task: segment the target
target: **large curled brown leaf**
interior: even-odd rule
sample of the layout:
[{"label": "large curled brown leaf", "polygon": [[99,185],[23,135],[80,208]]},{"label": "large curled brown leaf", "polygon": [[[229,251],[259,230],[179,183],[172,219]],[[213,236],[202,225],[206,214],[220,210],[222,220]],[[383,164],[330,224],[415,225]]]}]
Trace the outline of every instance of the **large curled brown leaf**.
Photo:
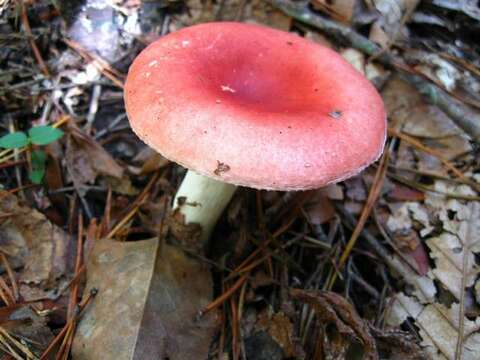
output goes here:
[{"label": "large curled brown leaf", "polygon": [[95,244],[87,266],[87,292],[94,287],[99,290],[95,300],[87,310],[79,325],[73,348],[74,358],[78,360],[100,358],[104,360],[136,359],[140,360],[159,359],[206,359],[215,327],[215,313],[206,315],[199,320],[195,320],[198,311],[206,306],[211,299],[212,293],[212,284],[209,270],[201,264],[185,255],[180,249],[167,245],[160,245],[159,239],[155,239],[123,243],[107,240],[100,240]]},{"label": "large curled brown leaf", "polygon": [[17,197],[6,192],[0,192],[0,247],[7,256],[13,267],[21,269],[19,273],[20,293],[24,300],[32,300],[50,295],[48,289],[57,289],[61,280],[67,280],[63,277],[68,273],[69,258],[73,257],[73,244],[71,236],[52,223],[41,213],[24,205],[18,201]]},{"label": "large curled brown leaf", "polygon": [[318,320],[324,325],[332,324],[335,325],[339,333],[343,335],[360,341],[364,347],[364,359],[374,360],[378,359],[378,355],[375,341],[366,322],[359,316],[352,305],[343,297],[335,293],[327,291],[313,291],[297,289],[291,289],[290,293],[292,297],[308,304],[312,307]]}]

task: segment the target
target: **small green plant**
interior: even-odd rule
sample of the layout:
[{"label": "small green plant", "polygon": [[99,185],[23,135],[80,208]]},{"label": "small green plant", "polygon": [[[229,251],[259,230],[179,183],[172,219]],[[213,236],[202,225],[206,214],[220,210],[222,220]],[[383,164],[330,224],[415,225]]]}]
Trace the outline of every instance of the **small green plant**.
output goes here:
[{"label": "small green plant", "polygon": [[[51,126],[48,125],[42,126],[33,127],[28,130],[28,134],[22,131],[13,132],[0,137],[0,147],[7,149],[16,149],[34,145],[46,145],[55,141],[62,137],[64,133],[60,130]],[[37,184],[41,183],[45,173],[46,153],[40,149],[31,149],[31,170],[29,174],[29,178],[33,183]]]}]

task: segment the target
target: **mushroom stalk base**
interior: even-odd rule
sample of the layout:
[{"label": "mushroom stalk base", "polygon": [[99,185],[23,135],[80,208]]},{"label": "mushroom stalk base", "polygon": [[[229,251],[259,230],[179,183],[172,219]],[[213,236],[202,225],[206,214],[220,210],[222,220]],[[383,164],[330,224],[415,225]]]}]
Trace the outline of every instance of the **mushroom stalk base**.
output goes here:
[{"label": "mushroom stalk base", "polygon": [[184,215],[186,224],[191,223],[198,223],[202,228],[201,239],[203,243],[207,242],[216,223],[231,199],[236,189],[235,185],[225,183],[197,174],[192,171],[188,171],[175,197],[173,206],[176,210],[178,207],[180,212]]}]

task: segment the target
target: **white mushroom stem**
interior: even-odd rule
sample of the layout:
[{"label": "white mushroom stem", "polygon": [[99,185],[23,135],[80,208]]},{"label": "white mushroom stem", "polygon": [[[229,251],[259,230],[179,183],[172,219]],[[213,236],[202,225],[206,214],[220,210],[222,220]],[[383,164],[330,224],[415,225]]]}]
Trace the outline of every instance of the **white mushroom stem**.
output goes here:
[{"label": "white mushroom stem", "polygon": [[236,189],[235,185],[225,183],[197,174],[192,171],[188,171],[175,197],[173,207],[178,209],[184,215],[186,224],[191,223],[198,223],[202,228],[201,239],[203,243],[207,242],[216,223],[231,199]]}]

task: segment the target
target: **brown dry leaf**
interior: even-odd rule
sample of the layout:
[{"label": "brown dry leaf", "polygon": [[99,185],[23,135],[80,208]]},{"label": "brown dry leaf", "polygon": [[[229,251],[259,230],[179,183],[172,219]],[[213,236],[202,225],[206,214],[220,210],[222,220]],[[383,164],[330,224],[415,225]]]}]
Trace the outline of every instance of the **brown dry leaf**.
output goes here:
[{"label": "brown dry leaf", "polygon": [[[464,287],[469,287],[473,285],[480,271],[475,259],[475,253],[480,252],[480,202],[472,202],[468,204],[457,200],[451,199],[449,200],[444,200],[444,205],[438,215],[443,224],[444,232],[438,236],[428,239],[426,242],[431,251],[430,256],[435,260],[435,267],[432,271],[432,275],[459,300],[463,291],[465,291]],[[436,202],[441,201],[436,195],[429,195],[429,204],[437,204]]]},{"label": "brown dry leaf", "polygon": [[295,356],[296,352],[295,345],[293,339],[293,333],[294,329],[291,320],[282,312],[275,313],[270,316],[265,312],[259,316],[259,320],[255,326],[260,329],[268,332],[272,339],[276,341],[284,351],[285,357],[289,358]]},{"label": "brown dry leaf", "polygon": [[364,54],[360,51],[353,48],[347,48],[343,50],[340,53],[344,59],[348,62],[359,72],[363,75],[365,75],[365,71],[366,59]]},{"label": "brown dry leaf", "polygon": [[[47,325],[48,318],[40,316],[32,310],[30,306],[24,305],[14,310],[6,317],[1,320],[1,328],[9,334],[19,339],[24,344],[28,344],[27,349],[38,357],[45,350],[50,342],[54,337],[50,329]],[[5,356],[4,352],[0,349],[0,356]],[[6,340],[6,338],[0,335],[2,342]],[[26,353],[24,358],[28,358]]]},{"label": "brown dry leaf", "polygon": [[424,237],[431,233],[434,229],[430,222],[428,211],[424,205],[418,202],[403,202],[405,203],[391,205],[392,214],[389,217],[387,221],[387,226],[392,233],[399,231],[411,230],[413,225],[414,220],[421,225],[420,235]]},{"label": "brown dry leaf", "polygon": [[33,300],[41,297],[50,296],[49,289],[58,289],[60,281],[67,281],[64,277],[68,272],[69,258],[73,256],[74,246],[72,238],[60,228],[50,223],[44,215],[37,211],[21,204],[15,196],[6,192],[0,192],[0,246],[3,252],[8,255],[10,263],[16,268],[20,268],[19,273],[20,292],[25,300]]},{"label": "brown dry leaf", "polygon": [[420,202],[425,200],[425,193],[411,188],[400,184],[395,183],[392,190],[387,193],[388,199],[395,201],[405,201]]},{"label": "brown dry leaf", "polygon": [[244,18],[254,22],[278,29],[278,30],[289,31],[291,27],[292,23],[292,18],[281,11],[273,7],[265,1],[259,0],[253,0],[250,5],[245,9]]},{"label": "brown dry leaf", "polygon": [[418,0],[376,0],[374,3],[377,10],[381,15],[372,26],[369,37],[371,40],[379,44],[382,48],[386,48],[398,39],[401,39],[404,31],[404,22],[418,5],[420,1]]},{"label": "brown dry leaf", "polygon": [[348,62],[359,72],[363,75],[369,80],[374,83],[383,84],[385,81],[388,74],[383,68],[371,62],[367,62],[365,55],[360,51],[356,49],[352,48],[347,48],[341,51],[342,57]]},{"label": "brown dry leaf", "polygon": [[256,289],[260,287],[268,286],[273,284],[275,280],[269,275],[264,271],[261,269],[257,271],[251,277],[249,284],[252,288],[252,289]]},{"label": "brown dry leaf", "polygon": [[329,221],[335,216],[335,210],[330,200],[324,192],[320,190],[313,192],[311,199],[304,205],[305,214],[306,213],[310,222],[315,225],[320,225]]},{"label": "brown dry leaf", "polygon": [[[407,134],[419,138],[425,145],[442,154],[443,157],[450,160],[466,152],[471,151],[472,147],[466,134],[444,113],[435,106],[426,104],[416,89],[400,79],[398,76],[394,76],[387,84],[382,93],[389,116],[392,120],[392,127],[401,126],[401,130]],[[418,168],[424,170],[445,171],[438,159],[423,152],[414,149],[409,145],[402,142],[400,148],[396,165],[400,167],[415,168],[414,157],[419,159]]]},{"label": "brown dry leaf", "polygon": [[336,20],[349,23],[351,22],[354,12],[355,5],[357,1],[355,0],[311,0],[312,5],[314,9],[318,10],[322,10]]},{"label": "brown dry leaf", "polygon": [[360,316],[356,312],[353,306],[345,299],[341,296],[335,293],[327,291],[314,291],[295,289],[291,289],[290,293],[292,297],[308,304],[313,308],[320,324],[323,326],[330,324],[334,324],[341,335],[360,341],[364,347],[364,359],[378,359],[378,355],[375,341],[371,334],[368,326]]},{"label": "brown dry leaf", "polygon": [[141,164],[141,168],[136,168],[131,165],[129,168],[131,172],[137,175],[141,175],[150,173],[158,170],[168,165],[170,161],[151,148],[149,147],[145,147],[133,158],[133,162]]},{"label": "brown dry leaf", "polygon": [[139,194],[140,190],[132,185],[131,178],[126,176],[120,178],[108,177],[105,178],[105,182],[111,190],[115,193],[128,196],[134,196]]},{"label": "brown dry leaf", "polygon": [[243,20],[261,24],[289,32],[293,19],[266,2],[261,0],[253,0],[246,3],[242,0],[232,0],[228,2],[228,5],[222,2],[207,0],[203,1],[199,0],[189,0],[185,3],[189,10],[184,14],[178,14],[176,17],[179,21],[171,25],[170,30],[171,32],[187,25],[192,25],[216,20],[231,21],[236,21]]},{"label": "brown dry leaf", "polygon": [[406,62],[415,64],[415,70],[438,83],[440,83],[443,87],[449,91],[453,91],[457,87],[457,83],[465,76],[459,69],[447,60],[443,58],[439,55],[432,52],[432,53],[412,49],[405,53]]},{"label": "brown dry leaf", "polygon": [[84,133],[74,126],[70,124],[68,128],[66,151],[65,156],[69,177],[76,187],[80,187],[86,184],[93,183],[98,175],[104,175],[116,178],[122,178],[123,170],[106,150],[91,137]]},{"label": "brown dry leaf", "polygon": [[186,0],[185,3],[186,7],[190,10],[187,12],[183,12],[177,15],[178,22],[174,22],[170,27],[170,32],[173,32],[183,27],[198,24],[204,22],[214,21],[215,11],[214,3],[212,1],[198,0]]},{"label": "brown dry leaf", "polygon": [[[421,304],[413,297],[409,297],[402,293],[396,296],[386,317],[387,323],[393,326],[399,325],[408,317],[414,319],[415,323],[420,329],[420,335],[423,340],[421,344],[432,359],[455,359],[455,355],[460,328],[459,321],[459,306],[455,303],[449,308],[441,304],[435,303],[429,304],[425,306]],[[462,319],[463,327],[463,353],[462,360],[476,360],[480,358],[480,334],[478,330],[480,327],[480,319],[473,321],[465,317]]]},{"label": "brown dry leaf", "polygon": [[73,347],[74,358],[79,360],[100,358],[104,360],[141,359],[206,359],[215,327],[215,313],[208,314],[198,320],[194,320],[199,310],[203,308],[212,300],[212,282],[208,269],[186,255],[177,248],[167,245],[160,245],[159,239],[155,238],[149,240],[123,243],[107,240],[101,240],[95,243],[87,268],[87,280],[86,291],[96,287],[99,291],[95,300],[87,310],[79,325]]},{"label": "brown dry leaf", "polygon": [[160,230],[166,231],[167,229],[166,225],[163,230],[162,227],[165,221],[166,215],[170,209],[170,197],[163,195],[161,197],[152,201],[147,201],[142,204],[140,208],[141,210],[138,214],[139,218],[140,216],[142,226],[150,231],[155,234]]},{"label": "brown dry leaf", "polygon": [[433,281],[429,276],[420,275],[416,272],[409,266],[404,266],[404,260],[397,255],[393,255],[389,260],[388,264],[391,269],[394,276],[399,275],[401,279],[410,285],[413,289],[413,294],[418,298],[421,303],[427,303],[433,301],[434,298],[437,292],[437,290]]},{"label": "brown dry leaf", "polygon": [[[472,320],[465,316],[464,304],[468,303],[466,291],[468,287],[473,287],[479,271],[475,256],[480,250],[480,202],[466,202],[453,199],[447,199],[442,195],[434,193],[426,193],[425,205],[430,213],[442,224],[443,230],[439,235],[429,238],[426,242],[430,250],[430,256],[435,260],[435,265],[429,274],[431,278],[437,281],[458,300],[451,305],[440,304],[434,297],[424,298],[409,296],[402,293],[396,295],[387,315],[386,320],[389,325],[398,326],[408,317],[414,320],[414,324],[420,328],[420,335],[422,339],[422,345],[433,359],[462,359],[471,360],[480,358],[480,319]],[[470,195],[475,194],[467,185],[454,185],[441,181],[436,181],[434,186],[438,191]]]},{"label": "brown dry leaf", "polygon": [[377,340],[378,347],[387,354],[389,355],[388,360],[426,360],[428,357],[419,345],[417,340],[413,334],[393,329],[376,329],[375,327],[371,326],[372,333]]}]

